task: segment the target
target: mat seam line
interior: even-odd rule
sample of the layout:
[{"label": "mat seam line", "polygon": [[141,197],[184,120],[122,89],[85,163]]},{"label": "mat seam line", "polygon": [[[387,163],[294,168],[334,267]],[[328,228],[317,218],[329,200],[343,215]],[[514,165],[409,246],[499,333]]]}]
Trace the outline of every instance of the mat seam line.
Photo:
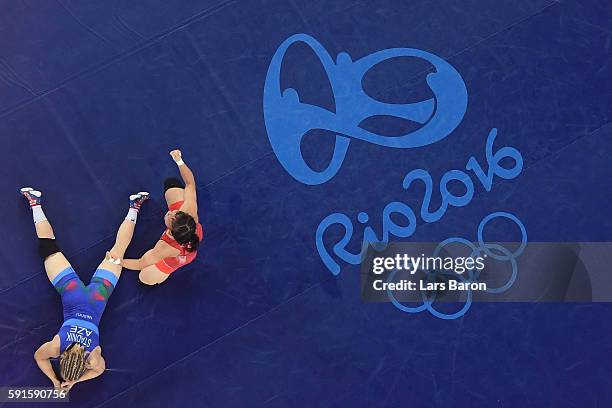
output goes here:
[{"label": "mat seam line", "polygon": [[556,4],[560,4],[558,0],[552,0],[552,1],[536,12],[499,30],[466,47],[462,50],[445,58],[451,59],[467,51],[499,34],[505,31],[509,30],[517,25],[527,21],[528,20],[539,15],[549,8]]},{"label": "mat seam line", "polygon": [[169,29],[160,33],[154,35],[148,39],[122,52],[99,64],[70,75],[51,88],[40,92],[39,94],[0,111],[0,119],[14,113],[43,98],[60,90],[74,81],[81,79],[98,72],[125,58],[129,57],[156,44],[167,37],[187,27],[201,19],[209,16],[238,0],[226,0],[192,15]]},{"label": "mat seam line", "polygon": [[[166,370],[181,362],[189,359],[194,355],[214,344],[223,338],[232,334],[242,329],[252,323],[272,312],[280,308],[286,304],[296,299],[302,295],[332,279],[334,277],[329,277],[309,287],[305,290],[295,295],[286,301],[278,305],[258,316],[244,323],[243,325],[236,328],[215,340],[207,344],[202,346],[154,373],[126,389],[118,393],[94,408],[98,408],[103,406],[114,399],[126,393]],[[534,166],[550,158],[555,156],[563,150],[575,143],[592,135],[610,124],[612,122],[608,122],[588,134],[576,139],[554,152],[546,156],[529,166],[525,168],[525,170]],[[484,192],[479,193],[484,195]]]},{"label": "mat seam line", "polygon": [[[42,92],[36,96],[19,103],[0,112],[0,119],[1,119],[24,108],[30,104],[51,94],[56,92],[76,80],[83,78],[100,71],[107,67],[155,44],[178,31],[187,27],[201,19],[209,16],[221,9],[238,0],[227,0],[199,12],[187,18],[178,24],[163,32],[153,36],[141,43],[112,57],[108,60],[83,71],[70,75],[54,87],[48,90]],[[447,58],[452,58],[465,52],[470,49],[500,33],[509,29],[541,13],[548,8],[556,4],[560,4],[558,0],[554,0],[535,13],[509,25],[489,35]]]},{"label": "mat seam line", "polygon": [[166,370],[171,368],[181,362],[188,359],[194,355],[220,341],[226,337],[231,335],[252,323],[264,317],[285,305],[290,303],[296,299],[333,278],[333,275],[320,282],[313,284],[303,291],[294,295],[285,301],[273,307],[267,311],[249,320],[243,324],[226,333],[214,340],[200,347],[168,365],[127,388],[98,405],[94,406],[94,408],[102,407],[114,399],[120,396],[161,373]]},{"label": "mat seam line", "polygon": [[[265,158],[273,153],[271,149],[270,151],[237,167],[218,177],[212,181],[203,184],[197,187],[204,189],[216,183],[226,177],[234,173],[247,166]],[[66,255],[67,258],[75,257],[97,245],[116,236],[116,232],[113,232],[89,245],[72,253]],[[19,281],[17,283],[10,287],[0,291],[0,295],[5,293],[38,276],[43,274],[44,268],[42,270]]]},{"label": "mat seam line", "polygon": [[[612,122],[607,122],[606,124],[602,125],[590,133],[576,139],[530,165],[524,168],[523,170],[527,170],[558,155],[572,145],[596,133],[602,129],[612,124]],[[249,164],[253,163],[270,155],[273,152],[268,152],[268,153],[256,159],[250,161],[206,184],[205,186],[209,186],[230,175],[238,171]],[[41,274],[42,274],[42,271],[19,282],[12,287],[0,292],[0,295],[13,289],[16,287]],[[82,250],[71,256],[75,256],[112,237],[111,235]],[[0,347],[0,351],[15,343],[15,340]],[[29,333],[21,337],[17,340],[21,340],[31,335],[33,333]],[[482,191],[474,195],[474,197],[479,197],[486,192]],[[509,182],[509,180],[502,180],[497,184],[503,184]],[[429,224],[427,223],[418,224],[422,227],[421,228]],[[299,295],[305,292],[300,292],[290,299],[290,300]],[[327,279],[317,283],[321,284],[327,281]],[[275,307],[283,306],[280,304]]]},{"label": "mat seam line", "polygon": [[[537,12],[516,22],[511,24],[484,38],[458,52],[446,58],[450,59],[467,51],[477,45],[491,38],[496,35],[513,27],[518,24],[522,23],[535,16],[540,14],[545,10],[555,4],[559,4],[557,0],[553,0]],[[171,35],[173,31],[177,31],[181,28],[186,27],[196,21],[201,17],[196,14],[185,21],[194,20],[180,26],[176,26],[175,30],[165,33],[160,34],[157,40],[161,40],[165,36]],[[30,276],[18,282],[14,285],[0,292],[0,295],[43,273],[41,271],[36,274]],[[72,257],[77,255],[113,236],[114,235],[108,235],[87,248],[78,251],[70,255]],[[227,0],[227,1],[218,5],[205,10],[198,14],[205,14],[207,10],[211,10],[215,7],[223,8],[226,5],[237,0]],[[241,168],[245,166],[242,165],[237,168],[222,176],[205,186],[211,185]],[[264,158],[274,152],[271,149],[268,153],[246,164],[252,163]],[[143,44],[143,49],[151,45],[155,44],[154,38],[146,41],[151,41],[151,44]],[[1,111],[0,113],[0,119],[5,116]],[[110,65],[113,61],[109,61],[106,65]],[[125,57],[126,57],[132,54],[126,54]],[[59,86],[63,86],[67,84],[62,84]],[[539,163],[539,160],[533,164]],[[549,156],[545,156],[542,160]],[[137,52],[137,49],[132,52]],[[115,60],[122,60],[119,58]],[[93,73],[98,71],[92,71]]]},{"label": "mat seam line", "polygon": [[[607,122],[589,133],[574,140],[527,166],[522,170],[526,170],[543,162],[555,156],[570,146],[593,135],[599,131],[612,123],[612,122]],[[202,185],[203,188],[209,187],[223,179],[235,173],[241,169],[260,160],[262,160],[273,154],[272,149],[265,154],[257,158],[251,160],[222,175],[210,182]],[[66,256],[68,257],[75,257],[91,248],[116,235],[115,233],[106,236],[88,246],[73,253]],[[12,286],[1,291],[0,294],[1,295],[42,274],[42,270],[34,274],[19,281]],[[501,180],[496,184],[502,184],[508,182],[508,180]],[[475,194],[476,198],[485,192],[482,191]]]}]

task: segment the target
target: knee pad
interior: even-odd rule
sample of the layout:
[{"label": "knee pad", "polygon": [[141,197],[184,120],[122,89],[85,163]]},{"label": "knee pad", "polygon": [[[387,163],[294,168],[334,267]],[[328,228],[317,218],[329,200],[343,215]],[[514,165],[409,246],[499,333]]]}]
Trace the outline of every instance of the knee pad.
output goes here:
[{"label": "knee pad", "polygon": [[61,252],[57,244],[55,239],[45,238],[39,238],[39,253],[43,261],[50,256],[56,253]]},{"label": "knee pad", "polygon": [[164,181],[164,194],[168,189],[173,188],[184,188],[184,184],[179,179],[175,178],[169,178]]}]

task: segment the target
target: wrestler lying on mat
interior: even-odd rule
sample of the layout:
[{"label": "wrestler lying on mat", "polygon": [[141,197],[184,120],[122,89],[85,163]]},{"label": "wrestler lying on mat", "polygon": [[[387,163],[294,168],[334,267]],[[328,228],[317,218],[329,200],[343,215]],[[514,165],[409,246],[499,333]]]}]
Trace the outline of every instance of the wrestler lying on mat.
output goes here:
[{"label": "wrestler lying on mat", "polygon": [[[57,334],[52,340],[41,345],[34,354],[36,362],[43,373],[52,381],[54,388],[69,391],[76,383],[92,379],[102,374],[105,369],[105,362],[99,342],[99,333],[98,326],[108,300],[118,282],[121,272],[120,260],[110,258],[108,252],[106,258],[101,262],[87,286],[83,283],[57,245],[52,227],[42,209],[42,193],[29,187],[23,187],[20,193],[28,199],[32,212],[36,231],[39,241],[39,250],[49,280],[61,296],[63,309],[64,321]],[[130,205],[128,213],[118,230],[115,243],[111,252],[121,259],[132,239],[140,206],[148,197],[149,193],[141,192],[130,197]],[[60,378],[58,378],[51,364],[50,359],[59,357]]]}]

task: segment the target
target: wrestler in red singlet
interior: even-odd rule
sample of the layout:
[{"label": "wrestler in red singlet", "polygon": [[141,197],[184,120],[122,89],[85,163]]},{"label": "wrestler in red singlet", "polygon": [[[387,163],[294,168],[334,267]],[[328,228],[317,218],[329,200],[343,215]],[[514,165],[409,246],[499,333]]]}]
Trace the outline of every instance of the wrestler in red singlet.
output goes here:
[{"label": "wrestler in red singlet", "polygon": [[164,217],[164,222],[166,226],[166,230],[155,246],[138,259],[124,259],[122,265],[126,268],[140,271],[139,278],[142,283],[149,285],[162,283],[177,269],[192,262],[196,258],[198,246],[203,237],[203,230],[198,218],[196,188],[195,180],[192,172],[182,159],[181,150],[175,150],[170,153],[178,167],[184,184],[176,178],[166,179],[165,184],[165,197],[169,210]]}]

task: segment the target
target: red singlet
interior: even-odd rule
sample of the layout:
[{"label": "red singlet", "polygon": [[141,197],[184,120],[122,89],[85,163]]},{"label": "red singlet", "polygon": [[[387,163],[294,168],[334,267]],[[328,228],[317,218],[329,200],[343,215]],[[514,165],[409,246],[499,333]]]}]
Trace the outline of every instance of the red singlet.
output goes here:
[{"label": "red singlet", "polygon": [[[192,262],[195,258],[197,254],[197,251],[189,252],[180,244],[174,239],[167,235],[168,229],[162,234],[160,240],[181,251],[180,254],[175,257],[164,258],[155,265],[160,271],[167,274],[171,274],[179,268]],[[179,210],[184,201],[178,201],[169,206],[169,211]],[[196,229],[196,234],[201,241],[203,237],[203,230],[201,224],[197,222]]]}]

